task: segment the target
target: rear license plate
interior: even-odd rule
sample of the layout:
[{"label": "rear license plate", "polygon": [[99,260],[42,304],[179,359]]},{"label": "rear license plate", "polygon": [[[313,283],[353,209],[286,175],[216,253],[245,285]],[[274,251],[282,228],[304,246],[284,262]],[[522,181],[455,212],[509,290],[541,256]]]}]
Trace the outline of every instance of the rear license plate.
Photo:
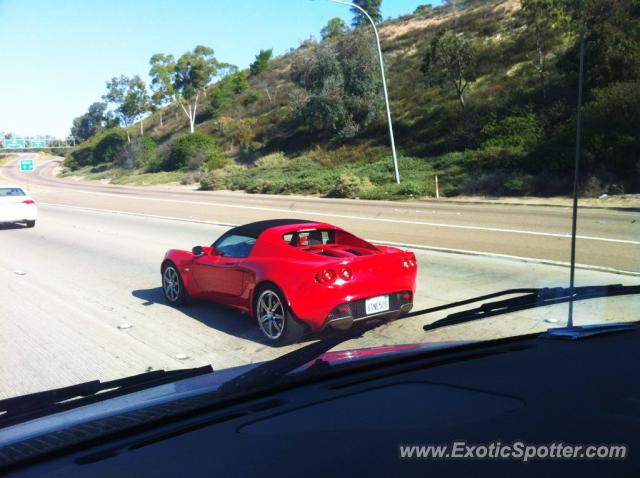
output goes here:
[{"label": "rear license plate", "polygon": [[389,296],[379,296],[368,299],[367,298],[365,302],[366,314],[369,315],[374,314],[382,312],[389,310]]}]

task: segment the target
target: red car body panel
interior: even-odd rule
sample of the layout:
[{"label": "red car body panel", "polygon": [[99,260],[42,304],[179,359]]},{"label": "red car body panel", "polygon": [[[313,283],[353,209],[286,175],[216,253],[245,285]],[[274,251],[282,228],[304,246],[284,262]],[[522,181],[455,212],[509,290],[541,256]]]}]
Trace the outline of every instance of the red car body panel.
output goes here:
[{"label": "red car body panel", "polygon": [[[231,307],[253,316],[254,292],[259,285],[266,282],[274,283],[283,293],[289,306],[296,317],[308,325],[311,330],[321,329],[332,310],[346,302],[399,292],[408,292],[412,303],[416,282],[417,265],[414,253],[387,246],[375,246],[333,225],[315,222],[298,223],[268,228],[259,235],[248,257],[244,258],[233,258],[216,255],[213,247],[203,247],[204,255],[196,256],[190,251],[170,250],[166,253],[164,261],[172,261],[178,268],[189,297],[214,301]],[[283,235],[312,229],[335,231],[335,244],[311,246],[303,244],[294,246],[284,240]],[[334,283],[328,284],[318,280],[318,274],[328,268],[338,272],[346,266],[351,270],[352,277],[346,280],[339,275]]]}]

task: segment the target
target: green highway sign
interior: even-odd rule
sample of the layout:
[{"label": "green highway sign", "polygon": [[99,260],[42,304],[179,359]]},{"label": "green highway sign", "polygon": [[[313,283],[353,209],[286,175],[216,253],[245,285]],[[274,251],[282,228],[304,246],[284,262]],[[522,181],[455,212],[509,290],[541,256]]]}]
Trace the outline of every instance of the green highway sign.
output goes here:
[{"label": "green highway sign", "polygon": [[34,138],[30,139],[30,147],[33,148],[46,148],[47,143],[46,139],[37,139]]},{"label": "green highway sign", "polygon": [[3,141],[4,147],[10,149],[21,149],[25,148],[25,140],[24,138],[20,138],[6,139],[6,137]]},{"label": "green highway sign", "polygon": [[20,159],[20,171],[23,172],[30,172],[34,171],[35,165],[35,161],[32,159]]}]

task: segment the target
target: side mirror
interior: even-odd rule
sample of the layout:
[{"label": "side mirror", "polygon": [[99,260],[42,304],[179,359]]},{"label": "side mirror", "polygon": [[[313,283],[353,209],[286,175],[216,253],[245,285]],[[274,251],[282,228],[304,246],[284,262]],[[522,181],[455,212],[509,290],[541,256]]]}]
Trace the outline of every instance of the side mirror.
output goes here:
[{"label": "side mirror", "polygon": [[192,252],[194,256],[200,256],[204,254],[204,250],[202,246],[196,246],[192,248]]}]

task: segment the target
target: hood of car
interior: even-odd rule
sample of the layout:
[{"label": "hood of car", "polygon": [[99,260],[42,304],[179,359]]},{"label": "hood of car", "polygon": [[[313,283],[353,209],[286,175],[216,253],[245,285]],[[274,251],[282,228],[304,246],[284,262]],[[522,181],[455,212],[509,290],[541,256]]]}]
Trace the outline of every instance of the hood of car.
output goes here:
[{"label": "hood of car", "polygon": [[[27,439],[97,420],[118,415],[152,406],[216,391],[221,385],[260,365],[265,362],[260,362],[216,371],[206,374],[180,380],[98,402],[42,417],[0,429],[0,447],[23,441]],[[361,361],[385,355],[409,354],[461,345],[468,342],[448,342],[433,344],[408,344],[334,351],[323,354],[317,358],[335,364]],[[291,373],[301,372],[312,364],[315,360]]]}]

